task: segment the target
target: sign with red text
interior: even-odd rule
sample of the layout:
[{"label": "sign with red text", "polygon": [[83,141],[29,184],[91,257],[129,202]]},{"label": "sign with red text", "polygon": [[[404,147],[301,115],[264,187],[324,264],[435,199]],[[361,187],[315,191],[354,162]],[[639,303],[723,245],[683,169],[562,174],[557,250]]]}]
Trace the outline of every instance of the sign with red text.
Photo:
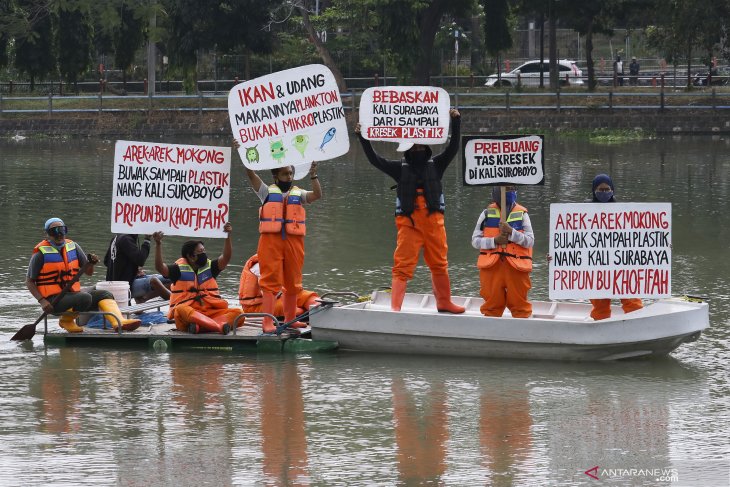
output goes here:
[{"label": "sign with red text", "polygon": [[511,184],[534,185],[544,184],[544,140],[542,135],[504,135],[487,137],[479,136],[462,137],[463,185],[504,185]]},{"label": "sign with red text", "polygon": [[231,89],[228,99],[229,117],[234,139],[239,143],[239,153],[244,166],[253,170],[280,168],[289,165],[297,165],[330,159],[346,154],[349,149],[349,140],[344,108],[334,76],[326,66],[314,64],[282,71],[241,83]]},{"label": "sign with red text", "polygon": [[550,231],[549,252],[552,257],[549,266],[549,299],[622,298],[662,298],[671,296],[671,203],[587,203],[583,204],[550,204]]},{"label": "sign with red text", "polygon": [[447,141],[450,119],[450,101],[448,93],[442,88],[426,86],[394,86],[369,88],[362,93],[359,109],[359,119],[362,137],[368,140],[399,142],[411,142],[419,144],[441,144]]},{"label": "sign with red text", "polygon": [[115,147],[111,224],[111,232],[116,233],[151,234],[159,230],[169,235],[180,235],[194,237],[226,237],[223,227],[229,219],[230,170],[231,150],[227,147],[198,146],[127,141],[117,141]]}]

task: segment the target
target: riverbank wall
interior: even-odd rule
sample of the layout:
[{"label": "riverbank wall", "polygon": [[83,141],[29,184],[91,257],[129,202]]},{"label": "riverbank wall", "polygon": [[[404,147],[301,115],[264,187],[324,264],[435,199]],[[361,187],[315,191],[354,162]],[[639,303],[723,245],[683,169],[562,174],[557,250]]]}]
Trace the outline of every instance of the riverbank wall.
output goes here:
[{"label": "riverbank wall", "polygon": [[[645,109],[599,110],[571,110],[541,109],[501,110],[489,109],[462,109],[462,130],[464,134],[511,133],[545,133],[565,131],[626,130],[640,130],[648,134],[663,135],[715,135],[730,134],[730,111],[722,109],[681,109],[649,110]],[[135,112],[93,113],[60,113],[14,116],[8,115],[0,116],[0,137],[86,137],[146,139],[150,137],[181,136],[229,136],[230,130],[227,112],[149,112],[139,111]],[[348,116],[350,126],[354,125],[354,117],[351,111]]]}]

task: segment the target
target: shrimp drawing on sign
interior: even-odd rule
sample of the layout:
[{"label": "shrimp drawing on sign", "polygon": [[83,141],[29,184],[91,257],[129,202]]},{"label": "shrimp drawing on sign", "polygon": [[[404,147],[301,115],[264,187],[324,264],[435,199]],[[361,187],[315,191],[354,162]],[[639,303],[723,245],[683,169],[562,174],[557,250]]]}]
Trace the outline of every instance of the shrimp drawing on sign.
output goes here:
[{"label": "shrimp drawing on sign", "polygon": [[335,135],[336,131],[335,127],[331,127],[325,134],[322,142],[319,148],[320,151],[324,152],[323,147],[333,139]]}]

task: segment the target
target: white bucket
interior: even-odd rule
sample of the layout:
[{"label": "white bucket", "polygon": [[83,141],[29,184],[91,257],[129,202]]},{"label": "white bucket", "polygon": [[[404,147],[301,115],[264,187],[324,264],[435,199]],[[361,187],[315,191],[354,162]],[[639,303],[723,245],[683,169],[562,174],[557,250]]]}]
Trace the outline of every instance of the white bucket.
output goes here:
[{"label": "white bucket", "polygon": [[114,298],[120,308],[126,307],[129,305],[129,301],[131,297],[130,284],[126,281],[101,281],[96,284],[96,290],[105,290],[111,292],[114,296]]}]

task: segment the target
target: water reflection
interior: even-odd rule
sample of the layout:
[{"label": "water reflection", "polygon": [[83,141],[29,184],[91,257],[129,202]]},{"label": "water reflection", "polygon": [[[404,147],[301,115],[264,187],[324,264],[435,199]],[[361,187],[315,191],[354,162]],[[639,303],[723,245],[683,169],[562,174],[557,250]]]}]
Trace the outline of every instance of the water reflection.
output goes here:
[{"label": "water reflection", "polygon": [[[549,202],[582,201],[596,172],[609,172],[620,187],[623,201],[671,201],[673,205],[673,291],[710,296],[710,327],[697,342],[680,347],[674,359],[608,364],[587,364],[465,360],[344,353],[293,357],[181,352],[158,354],[148,351],[44,347],[38,334],[33,347],[7,342],[10,336],[41,313],[23,283],[31,248],[42,236],[42,223],[50,214],[62,215],[86,250],[101,253],[108,243],[113,141],[35,141],[25,144],[0,143],[0,200],[9,237],[0,256],[0,335],[0,369],[5,371],[0,422],[0,479],[22,479],[24,484],[219,485],[583,485],[592,480],[582,472],[594,466],[625,468],[676,466],[683,486],[696,477],[705,485],[727,485],[728,362],[730,358],[730,260],[726,259],[730,228],[722,224],[730,210],[730,142],[707,138],[659,139],[600,147],[584,141],[546,138],[546,185],[520,189],[520,199],[530,210],[536,235],[536,254],[546,253]],[[392,181],[374,171],[354,143],[355,149],[341,160],[319,166],[326,199],[311,208],[312,233],[307,238],[306,285],[320,291],[350,289],[362,294],[389,282],[394,238]],[[445,175],[450,268],[455,295],[477,295],[479,285],[475,254],[469,243],[473,224],[488,195],[486,189],[462,187],[457,163]],[[233,164],[231,203],[234,225],[234,264],[240,265],[256,250],[258,200],[249,192],[241,164]],[[531,298],[547,299],[547,267],[536,261]],[[239,272],[229,272],[218,281],[225,296],[235,299]],[[427,270],[420,266],[409,289],[418,292],[431,290]],[[165,261],[173,260],[183,238],[171,238]],[[167,141],[219,145],[228,141],[201,138]],[[621,485],[652,485],[651,479],[633,478],[614,481]],[[42,195],[67,194],[65,202]]]}]

